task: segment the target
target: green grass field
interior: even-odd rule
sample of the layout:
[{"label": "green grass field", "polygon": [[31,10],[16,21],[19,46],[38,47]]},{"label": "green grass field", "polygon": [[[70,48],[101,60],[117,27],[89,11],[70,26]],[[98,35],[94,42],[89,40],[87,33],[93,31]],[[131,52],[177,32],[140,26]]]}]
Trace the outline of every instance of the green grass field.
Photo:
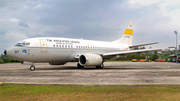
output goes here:
[{"label": "green grass field", "polygon": [[132,101],[142,100],[149,101],[162,101],[167,100],[174,101],[180,100],[180,87],[178,86],[62,86],[42,85],[9,85],[5,84],[5,85],[0,86],[0,101],[10,101],[15,100],[19,101],[30,100],[47,101],[51,100],[56,101],[68,101],[66,100],[73,101],[81,101],[88,100],[92,101],[97,100],[104,101],[117,101],[121,100]]}]

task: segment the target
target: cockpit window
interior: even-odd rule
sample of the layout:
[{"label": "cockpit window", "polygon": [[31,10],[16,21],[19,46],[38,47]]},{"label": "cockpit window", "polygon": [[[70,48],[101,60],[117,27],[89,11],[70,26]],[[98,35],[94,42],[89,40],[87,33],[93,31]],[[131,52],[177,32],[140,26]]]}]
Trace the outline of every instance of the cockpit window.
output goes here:
[{"label": "cockpit window", "polygon": [[25,43],[22,43],[22,46],[25,46]]},{"label": "cockpit window", "polygon": [[28,45],[30,45],[30,43],[26,43],[26,47]]},{"label": "cockpit window", "polygon": [[17,43],[16,46],[22,46],[21,43]]},{"label": "cockpit window", "polygon": [[30,43],[18,43],[14,46],[26,46],[30,45]]}]

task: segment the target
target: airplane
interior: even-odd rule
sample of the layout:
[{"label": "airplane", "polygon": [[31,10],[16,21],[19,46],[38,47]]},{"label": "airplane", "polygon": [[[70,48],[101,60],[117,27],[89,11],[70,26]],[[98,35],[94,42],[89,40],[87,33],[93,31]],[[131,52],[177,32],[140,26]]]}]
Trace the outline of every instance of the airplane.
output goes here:
[{"label": "airplane", "polygon": [[85,66],[96,66],[97,69],[102,69],[104,66],[104,62],[108,60],[120,58],[128,54],[140,53],[145,52],[160,50],[161,50],[161,48],[155,49],[153,49],[131,50],[135,47],[145,46],[148,45],[157,44],[157,42],[153,43],[144,44],[138,45],[132,45],[133,30],[134,25],[134,21],[131,20],[128,25],[123,34],[121,38],[111,42],[96,41],[79,39],[64,38],[52,37],[43,37],[31,38],[23,40],[17,43],[16,45],[9,48],[4,51],[4,54],[8,56],[17,60],[22,61],[22,64],[30,64],[30,70],[33,71],[35,70],[35,66],[34,63],[48,63],[51,65],[63,65],[67,63],[68,62],[78,62],[77,65],[78,68],[82,68]]}]

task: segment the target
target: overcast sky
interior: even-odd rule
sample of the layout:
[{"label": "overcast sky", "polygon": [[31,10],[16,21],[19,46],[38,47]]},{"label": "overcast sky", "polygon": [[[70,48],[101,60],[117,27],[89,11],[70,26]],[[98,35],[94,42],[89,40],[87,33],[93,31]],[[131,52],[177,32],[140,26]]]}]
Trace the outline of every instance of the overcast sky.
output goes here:
[{"label": "overcast sky", "polygon": [[[134,20],[134,26],[133,45],[152,42],[159,42],[159,44],[151,47],[155,48],[158,47],[162,47],[175,46],[175,37],[174,30],[177,30],[180,35],[180,0],[1,0],[0,3],[0,52],[2,54],[5,49],[14,45],[21,40],[28,38],[39,37],[59,37],[76,38],[80,39],[81,38],[90,40],[111,41],[115,40],[121,37],[130,20]],[[180,37],[177,38],[180,40]]]}]

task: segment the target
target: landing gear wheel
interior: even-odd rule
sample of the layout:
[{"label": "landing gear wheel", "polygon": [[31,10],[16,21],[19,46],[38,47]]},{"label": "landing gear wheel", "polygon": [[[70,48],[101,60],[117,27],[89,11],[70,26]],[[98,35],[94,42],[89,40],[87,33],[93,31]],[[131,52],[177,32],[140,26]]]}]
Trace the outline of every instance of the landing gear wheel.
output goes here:
[{"label": "landing gear wheel", "polygon": [[35,69],[34,65],[33,67],[32,65],[30,68],[31,71],[34,71]]},{"label": "landing gear wheel", "polygon": [[79,68],[83,68],[85,66],[83,66],[78,63],[77,66]]},{"label": "landing gear wheel", "polygon": [[97,69],[103,69],[104,65],[103,62],[100,66],[96,66]]}]

